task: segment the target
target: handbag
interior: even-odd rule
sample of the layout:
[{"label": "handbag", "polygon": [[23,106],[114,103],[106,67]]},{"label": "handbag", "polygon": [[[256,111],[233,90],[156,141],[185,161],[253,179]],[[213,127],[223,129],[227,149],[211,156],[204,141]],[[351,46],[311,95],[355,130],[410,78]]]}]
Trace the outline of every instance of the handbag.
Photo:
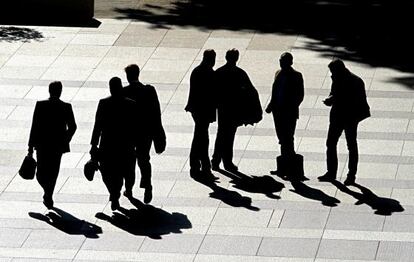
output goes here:
[{"label": "handbag", "polygon": [[35,159],[30,155],[26,155],[20,168],[18,173],[22,178],[26,180],[30,180],[34,178],[36,170],[37,164]]},{"label": "handbag", "polygon": [[98,170],[98,163],[95,161],[91,159],[84,165],[84,174],[85,176],[88,181],[92,181],[94,177],[95,172]]}]

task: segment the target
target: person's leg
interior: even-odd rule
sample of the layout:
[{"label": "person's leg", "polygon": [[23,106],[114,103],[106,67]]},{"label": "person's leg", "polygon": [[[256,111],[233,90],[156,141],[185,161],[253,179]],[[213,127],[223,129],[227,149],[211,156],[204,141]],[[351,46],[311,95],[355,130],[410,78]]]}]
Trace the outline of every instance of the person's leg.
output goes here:
[{"label": "person's leg", "polygon": [[284,116],[280,117],[276,116],[275,118],[274,116],[275,123],[276,133],[278,137],[281,150],[281,155],[287,157],[291,157],[295,155],[294,142],[294,136],[296,125],[296,121],[298,120],[294,117]]},{"label": "person's leg", "polygon": [[351,184],[355,183],[356,173],[357,173],[358,159],[359,158],[358,154],[357,133],[358,122],[354,122],[356,123],[347,124],[345,127],[345,133],[348,151],[349,151],[348,172],[346,182],[345,184]]},{"label": "person's leg", "polygon": [[192,114],[195,126],[194,127],[194,131],[192,143],[191,147],[189,160],[190,166],[190,171],[193,175],[194,174],[199,172],[201,167],[200,159],[201,159],[200,155],[202,139],[202,124],[199,118],[194,114]]},{"label": "person's leg", "polygon": [[232,123],[228,123],[224,132],[223,151],[223,164],[225,169],[229,171],[237,171],[237,167],[233,162],[233,151],[235,136],[238,127],[236,124]]},{"label": "person's leg", "polygon": [[200,159],[202,167],[201,168],[203,172],[211,172],[211,163],[209,155],[209,131],[208,133],[209,125],[210,123],[206,120],[204,119],[201,124],[200,129],[200,155]]},{"label": "person's leg", "polygon": [[48,208],[53,208],[53,194],[59,172],[62,153],[58,152],[58,153],[54,152],[44,151],[37,151],[37,171],[36,176],[37,180],[43,189],[44,193],[43,197],[44,203]]},{"label": "person's leg", "polygon": [[329,126],[327,139],[326,143],[327,149],[326,153],[327,161],[327,173],[324,175],[319,177],[319,180],[323,181],[326,180],[332,180],[336,179],[337,169],[338,169],[337,148],[337,144],[340,136],[341,136],[343,129],[343,125],[339,123],[333,123],[331,122]]},{"label": "person's leg", "polygon": [[122,168],[120,169],[119,161],[116,156],[102,156],[100,163],[100,170],[102,175],[102,179],[109,193],[109,199],[111,202],[111,210],[115,210],[119,208],[119,204],[120,192],[122,187],[123,181],[123,177],[119,175],[120,170],[123,171]]},{"label": "person's leg", "polygon": [[125,190],[124,195],[128,198],[134,197],[133,196],[133,187],[135,183],[135,171],[136,161],[135,152],[131,152],[125,156],[125,168],[123,172],[124,176],[125,184]]},{"label": "person's leg", "polygon": [[218,124],[216,137],[215,142],[214,150],[211,163],[212,165],[212,169],[215,170],[219,169],[220,162],[222,161],[223,153],[224,134],[226,127],[225,128],[226,122],[227,120],[222,118],[219,112],[218,119]]},{"label": "person's leg", "polygon": [[137,150],[137,159],[141,174],[141,178],[140,187],[145,189],[144,196],[144,203],[149,203],[152,199],[152,189],[151,176],[152,174],[150,160],[150,151],[152,143],[152,141],[150,138],[146,138],[138,143]]}]

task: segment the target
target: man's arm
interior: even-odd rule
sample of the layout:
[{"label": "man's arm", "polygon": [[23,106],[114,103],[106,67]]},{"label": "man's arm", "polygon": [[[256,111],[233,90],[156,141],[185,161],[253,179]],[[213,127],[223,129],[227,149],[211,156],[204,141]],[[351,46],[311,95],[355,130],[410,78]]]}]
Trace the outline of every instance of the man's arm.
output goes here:
[{"label": "man's arm", "polygon": [[28,152],[30,155],[33,154],[33,150],[36,146],[37,148],[37,142],[38,138],[39,126],[39,103],[37,102],[35,106],[34,112],[33,115],[32,122],[29,139],[28,146]]},{"label": "man's arm", "polygon": [[95,117],[95,121],[92,133],[91,143],[91,148],[90,153],[93,159],[97,154],[98,146],[100,139],[102,131],[102,116],[103,118],[102,111],[102,105],[101,100],[98,105],[97,110]]},{"label": "man's arm", "polygon": [[67,142],[69,143],[71,140],[77,128],[77,126],[75,120],[74,114],[72,108],[72,107],[69,103],[68,107],[68,111],[67,126],[67,136],[66,136],[68,140]]}]

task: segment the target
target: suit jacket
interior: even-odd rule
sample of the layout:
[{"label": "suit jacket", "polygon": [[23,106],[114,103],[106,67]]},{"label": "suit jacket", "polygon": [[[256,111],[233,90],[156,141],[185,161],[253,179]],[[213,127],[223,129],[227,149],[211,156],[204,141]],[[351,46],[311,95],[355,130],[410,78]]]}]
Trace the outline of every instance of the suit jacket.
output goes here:
[{"label": "suit jacket", "polygon": [[136,137],[137,141],[149,139],[153,141],[156,145],[156,150],[159,144],[160,146],[165,148],[166,141],[166,137],[164,129],[162,125],[161,112],[160,105],[156,91],[154,87],[150,85],[145,85],[139,82],[135,82],[123,88],[123,92],[124,96],[134,101],[135,101],[135,120],[138,130],[136,133]]},{"label": "suit jacket", "polygon": [[71,105],[58,99],[47,99],[49,100],[38,101],[36,104],[33,116],[32,124],[29,141],[29,147],[33,147],[37,150],[48,150],[65,153],[70,151],[69,144],[77,128]]},{"label": "suit jacket", "polygon": [[190,112],[210,122],[210,123],[216,121],[217,98],[215,77],[215,73],[213,69],[204,65],[205,64],[201,64],[192,71],[190,79],[190,87],[188,101],[185,110]]},{"label": "suit jacket", "polygon": [[[243,124],[252,124],[252,115],[257,115],[258,112],[253,113],[249,110],[255,110],[257,107],[258,97],[253,95],[257,92],[245,71],[239,67],[226,64],[216,70],[216,77],[218,85],[218,114],[219,118],[224,119],[239,126]],[[255,121],[260,121],[261,117],[261,111],[260,113],[260,118],[255,117]],[[246,110],[250,111],[247,114]]]},{"label": "suit jacket", "polygon": [[284,116],[289,116],[299,118],[299,107],[304,97],[304,83],[303,78],[301,73],[297,71],[292,68],[286,68],[288,69],[279,70],[275,73],[275,77],[274,82],[272,88],[272,96],[270,101],[268,105],[268,109],[272,112],[277,115]]},{"label": "suit jacket", "polygon": [[120,155],[133,152],[136,144],[135,139],[136,127],[134,117],[135,102],[122,96],[118,97],[110,96],[99,101],[96,113],[95,122],[92,134],[91,145],[99,148],[99,152],[102,154],[111,154]]},{"label": "suit jacket", "polygon": [[367,101],[365,86],[363,80],[348,70],[341,76],[332,76],[332,83],[330,95],[328,99],[332,101],[332,107],[330,113],[330,122],[339,121],[352,122],[356,121],[358,122],[370,116],[370,108]]}]

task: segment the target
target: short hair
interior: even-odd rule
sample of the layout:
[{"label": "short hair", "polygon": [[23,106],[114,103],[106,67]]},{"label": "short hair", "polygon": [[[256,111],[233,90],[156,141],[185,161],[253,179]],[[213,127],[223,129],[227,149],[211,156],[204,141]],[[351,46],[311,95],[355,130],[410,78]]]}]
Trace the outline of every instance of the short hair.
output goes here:
[{"label": "short hair", "polygon": [[212,49],[206,49],[203,53],[203,59],[211,59],[216,57],[216,52]]},{"label": "short hair", "polygon": [[237,49],[233,48],[233,49],[228,50],[226,53],[225,57],[228,62],[237,62],[239,58],[239,51]]},{"label": "short hair", "polygon": [[120,94],[122,90],[122,82],[120,78],[118,77],[112,77],[109,82],[109,86],[111,95],[116,96]]},{"label": "short hair", "polygon": [[329,69],[332,71],[339,72],[337,71],[342,71],[346,68],[344,63],[341,59],[337,59],[337,58],[333,60],[328,64]]},{"label": "short hair", "polygon": [[292,65],[293,63],[293,56],[292,54],[288,52],[283,52],[285,53],[282,53],[280,57],[280,61],[289,65]]},{"label": "short hair", "polygon": [[62,83],[59,81],[54,81],[49,84],[49,93],[51,97],[55,97],[59,98],[61,95],[63,87]]},{"label": "short hair", "polygon": [[140,69],[138,65],[134,64],[132,64],[128,65],[125,69],[125,72],[128,78],[136,78],[136,79],[138,78],[140,73]]}]

